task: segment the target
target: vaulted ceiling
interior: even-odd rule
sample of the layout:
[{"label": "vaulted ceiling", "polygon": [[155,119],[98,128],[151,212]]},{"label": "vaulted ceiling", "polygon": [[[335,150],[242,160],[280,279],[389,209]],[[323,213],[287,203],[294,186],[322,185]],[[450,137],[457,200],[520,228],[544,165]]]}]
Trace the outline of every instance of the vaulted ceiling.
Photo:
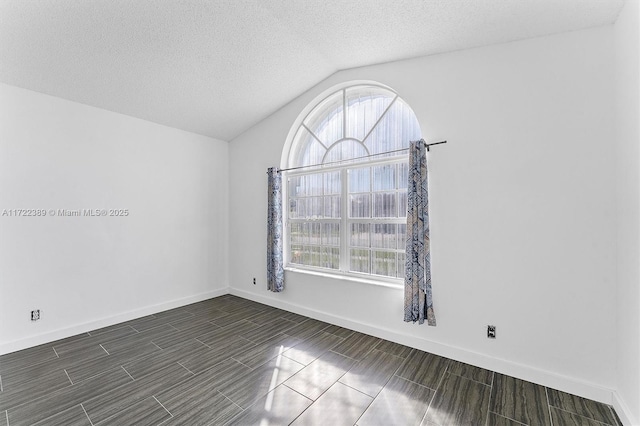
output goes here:
[{"label": "vaulted ceiling", "polygon": [[303,92],[338,70],[611,24],[615,20],[625,0],[134,0],[0,0],[0,82],[75,101],[177,128],[229,141]]}]

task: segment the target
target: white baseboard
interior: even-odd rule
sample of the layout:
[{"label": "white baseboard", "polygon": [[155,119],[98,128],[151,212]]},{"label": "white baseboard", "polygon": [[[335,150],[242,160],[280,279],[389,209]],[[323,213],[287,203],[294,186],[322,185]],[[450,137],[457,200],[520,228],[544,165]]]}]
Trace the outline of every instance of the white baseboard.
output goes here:
[{"label": "white baseboard", "polygon": [[146,307],[31,337],[6,343],[0,344],[0,355],[35,346],[155,313],[227,294],[231,294],[299,314],[371,335],[456,360],[566,392],[612,405],[625,426],[640,426],[640,422],[634,417],[626,404],[614,390],[554,373],[469,351],[464,349],[426,340],[392,330],[373,326],[346,318],[298,305],[232,288],[223,288],[217,290]]},{"label": "white baseboard", "polygon": [[6,354],[72,336],[134,319],[182,306],[193,303],[224,295],[229,293],[229,288],[225,287],[220,289],[162,303],[118,314],[108,317],[64,328],[14,341],[0,344],[0,355]]},{"label": "white baseboard", "polygon": [[392,330],[373,326],[346,318],[283,301],[270,297],[266,297],[230,287],[230,293],[234,295],[303,315],[388,340],[435,354],[538,384],[611,405],[613,401],[614,390],[606,388],[587,382],[502,359],[499,359],[460,348],[442,344]]},{"label": "white baseboard", "polygon": [[613,391],[613,406],[620,419],[625,426],[640,426],[640,419],[636,418],[632,413],[628,406],[620,396],[617,391]]}]

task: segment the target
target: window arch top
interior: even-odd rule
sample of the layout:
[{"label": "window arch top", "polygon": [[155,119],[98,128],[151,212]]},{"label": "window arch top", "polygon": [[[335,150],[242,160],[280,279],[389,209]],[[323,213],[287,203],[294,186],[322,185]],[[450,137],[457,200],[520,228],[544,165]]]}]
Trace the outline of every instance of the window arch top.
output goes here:
[{"label": "window arch top", "polygon": [[417,118],[409,106],[393,91],[382,86],[368,84],[351,86],[337,91],[324,98],[307,114],[300,124],[294,136],[288,160],[288,167],[310,166],[345,160],[366,161],[366,159],[357,160],[357,158],[375,154],[381,157],[403,155],[399,152],[383,153],[408,148],[410,141],[420,139],[421,133]]}]

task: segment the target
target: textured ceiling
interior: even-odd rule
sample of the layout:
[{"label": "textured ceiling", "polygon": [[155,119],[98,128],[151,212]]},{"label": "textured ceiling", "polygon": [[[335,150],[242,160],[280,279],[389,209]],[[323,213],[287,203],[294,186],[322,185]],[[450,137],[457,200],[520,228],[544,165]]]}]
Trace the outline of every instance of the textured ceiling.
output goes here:
[{"label": "textured ceiling", "polygon": [[0,81],[6,83],[224,140],[230,140],[337,70],[609,24],[615,20],[625,0],[134,0],[0,0]]}]

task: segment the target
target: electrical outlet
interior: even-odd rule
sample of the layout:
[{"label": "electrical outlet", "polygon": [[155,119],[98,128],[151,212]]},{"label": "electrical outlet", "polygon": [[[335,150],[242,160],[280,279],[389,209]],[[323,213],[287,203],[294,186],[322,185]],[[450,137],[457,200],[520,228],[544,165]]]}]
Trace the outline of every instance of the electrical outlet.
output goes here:
[{"label": "electrical outlet", "polygon": [[253,285],[256,285],[256,279],[254,276],[253,281]]},{"label": "electrical outlet", "polygon": [[491,339],[495,339],[496,337],[496,326],[492,325],[488,325],[487,328],[487,337]]},{"label": "electrical outlet", "polygon": [[31,311],[31,321],[36,321],[40,319],[40,310],[38,309]]}]

